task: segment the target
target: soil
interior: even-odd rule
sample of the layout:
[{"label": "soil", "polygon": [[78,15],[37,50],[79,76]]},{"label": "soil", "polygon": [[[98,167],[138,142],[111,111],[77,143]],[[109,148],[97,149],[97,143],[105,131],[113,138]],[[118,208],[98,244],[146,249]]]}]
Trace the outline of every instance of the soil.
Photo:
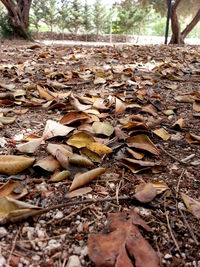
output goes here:
[{"label": "soil", "polygon": [[[92,191],[86,194],[74,198],[78,204],[49,211],[39,216],[31,217],[15,223],[10,222],[0,227],[0,266],[72,266],[68,261],[71,256],[77,256],[80,266],[96,266],[89,259],[87,251],[88,234],[104,231],[108,214],[134,209],[153,231],[149,233],[141,229],[141,233],[158,254],[160,261],[160,266],[200,266],[200,254],[199,207],[196,215],[185,206],[181,194],[182,193],[200,202],[200,181],[199,170],[200,158],[199,141],[191,143],[185,138],[188,132],[199,136],[200,122],[199,94],[200,90],[200,46],[137,46],[119,45],[94,47],[90,46],[57,45],[47,46],[41,44],[5,41],[0,47],[0,93],[8,92],[2,84],[15,84],[15,90],[27,88],[27,84],[33,85],[32,89],[26,89],[26,95],[17,99],[9,99],[10,102],[1,102],[0,113],[7,117],[16,117],[14,123],[2,125],[0,141],[1,150],[0,154],[11,155],[26,155],[17,150],[16,145],[22,143],[21,139],[25,138],[31,133],[42,136],[47,120],[59,121],[70,109],[69,99],[56,101],[63,104],[52,109],[53,102],[40,98],[36,86],[38,85],[51,91],[62,93],[71,91],[76,98],[83,96],[100,96],[106,105],[110,104],[110,96],[116,96],[127,104],[126,111],[118,115],[115,110],[115,103],[111,103],[108,109],[104,110],[99,109],[99,113],[107,113],[104,119],[99,120],[108,122],[114,127],[121,127],[120,121],[133,115],[142,115],[145,123],[148,127],[148,136],[160,151],[160,155],[156,156],[144,151],[146,160],[161,160],[162,169],[154,174],[151,169],[135,173],[120,163],[118,158],[131,157],[126,150],[127,145],[126,140],[114,134],[107,139],[103,134],[95,137],[104,138],[113,152],[104,156],[101,163],[95,163],[96,167],[100,166],[106,169],[105,173],[88,184]],[[69,201],[66,196],[73,179],[75,173],[91,169],[73,166],[71,176],[68,180],[55,183],[49,183],[49,179],[52,173],[33,167],[25,170],[12,179],[20,181],[21,185],[27,189],[27,193],[20,201],[46,208]],[[160,182],[170,187],[168,191],[158,195],[149,203],[132,200],[107,201],[98,203],[81,204],[81,200],[124,196],[133,196],[136,187],[139,183]],[[31,155],[35,157],[36,161],[49,155],[45,148],[48,143],[64,144],[72,133],[67,136],[50,139]],[[170,138],[166,141],[152,132],[159,128],[163,128],[170,134]],[[134,108],[132,104],[138,104],[142,107],[149,104],[153,104],[154,112],[144,112],[139,108]],[[50,85],[50,81],[57,82],[68,85],[67,89],[57,88]],[[191,101],[182,102],[176,98],[185,93]],[[11,178],[5,175],[0,175],[0,182],[3,184]],[[93,83],[97,76],[106,79],[104,83]],[[80,78],[79,73],[90,74],[88,79]],[[183,124],[173,126],[179,119],[183,119]],[[171,115],[164,115],[164,110],[172,110]],[[77,128],[81,122],[70,125]],[[194,92],[196,92],[197,97],[194,101]],[[124,133],[129,134],[126,130],[122,128]],[[198,107],[194,108],[195,100]],[[112,85],[117,82],[116,88]],[[72,148],[78,153],[78,149]],[[180,161],[185,159],[185,163]],[[1,234],[5,230],[6,234]],[[34,106],[33,102],[38,104]]]}]

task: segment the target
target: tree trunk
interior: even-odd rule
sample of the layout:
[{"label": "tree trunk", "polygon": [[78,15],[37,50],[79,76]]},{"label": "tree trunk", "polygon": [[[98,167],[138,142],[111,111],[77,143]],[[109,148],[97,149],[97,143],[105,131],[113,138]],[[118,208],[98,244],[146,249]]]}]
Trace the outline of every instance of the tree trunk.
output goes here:
[{"label": "tree trunk", "polygon": [[177,11],[178,5],[180,4],[181,0],[176,0],[174,4],[172,5],[171,14],[171,18],[172,36],[170,42],[170,44],[184,44],[184,40],[185,38],[192,30],[200,20],[200,8],[197,12],[194,18],[193,19],[187,27],[181,32],[180,31],[180,25],[178,20]]},{"label": "tree trunk", "polygon": [[32,0],[16,0],[16,4],[13,0],[1,0],[1,1],[4,5],[6,8],[8,12],[8,16],[10,20],[12,26],[16,37],[22,37],[20,38],[30,39],[30,36],[28,32],[29,22],[29,13],[31,5]]}]

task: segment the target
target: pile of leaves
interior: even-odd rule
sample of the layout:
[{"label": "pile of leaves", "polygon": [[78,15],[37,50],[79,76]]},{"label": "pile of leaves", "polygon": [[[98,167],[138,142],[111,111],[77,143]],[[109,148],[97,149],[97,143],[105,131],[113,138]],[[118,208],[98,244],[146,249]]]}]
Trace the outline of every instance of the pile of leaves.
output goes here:
[{"label": "pile of leaves", "polygon": [[[0,224],[7,224],[10,235],[4,236],[0,244],[1,252],[8,265],[25,261],[34,264],[38,260],[29,256],[29,252],[39,257],[40,266],[64,266],[72,255],[80,255],[73,246],[88,247],[88,252],[79,257],[82,266],[157,266],[186,266],[186,264],[199,264],[200,256],[198,251],[199,239],[198,226],[200,215],[199,186],[199,149],[200,139],[199,128],[200,106],[200,55],[197,47],[138,46],[96,47],[67,47],[63,46],[51,47],[36,44],[4,48],[0,54],[0,125],[2,134],[0,140],[1,151],[0,160]],[[61,247],[47,250],[35,243],[53,239],[55,235],[60,239]],[[38,234],[30,235],[27,226],[37,229],[38,222],[45,230],[41,238]],[[62,209],[62,216],[55,216]],[[13,237],[15,241],[12,246]]]}]

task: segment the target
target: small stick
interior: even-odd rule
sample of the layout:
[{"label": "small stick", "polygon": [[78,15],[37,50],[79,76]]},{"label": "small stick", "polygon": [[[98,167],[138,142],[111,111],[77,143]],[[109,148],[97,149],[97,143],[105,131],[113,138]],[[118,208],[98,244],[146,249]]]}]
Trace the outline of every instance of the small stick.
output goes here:
[{"label": "small stick", "polygon": [[188,163],[184,162],[181,160],[172,155],[168,152],[159,144],[157,145],[162,151],[163,152],[174,160],[180,163],[180,164],[187,165],[188,165]]},{"label": "small stick", "polygon": [[[12,222],[17,222],[27,218],[31,216],[41,215],[46,213],[52,210],[63,208],[63,207],[76,205],[83,204],[90,204],[99,202],[112,201],[116,201],[116,197],[110,197],[112,198],[107,198],[89,199],[77,201],[73,201],[60,204],[47,208],[39,210],[38,210],[31,212],[18,216],[14,217],[9,220]],[[132,198],[128,196],[122,196],[117,199],[119,200],[132,200]]]},{"label": "small stick", "polygon": [[176,199],[178,196],[180,184],[180,182],[182,178],[185,171],[185,169],[183,169],[179,177],[179,178],[176,189]]},{"label": "small stick", "polygon": [[19,233],[21,229],[22,228],[18,229],[18,230],[15,236],[12,246],[9,256],[7,262],[8,267],[13,253],[15,249],[16,243]]},{"label": "small stick", "polygon": [[188,229],[194,241],[197,246],[199,245],[199,243],[195,236],[193,231],[185,217],[184,214],[180,208],[179,211],[184,221],[184,222]]},{"label": "small stick", "polygon": [[168,217],[169,211],[166,210],[166,200],[164,203],[165,217],[166,215],[167,224],[170,234],[175,245],[181,257],[182,257],[182,255],[178,244],[176,240],[170,225],[169,220],[169,215]]}]

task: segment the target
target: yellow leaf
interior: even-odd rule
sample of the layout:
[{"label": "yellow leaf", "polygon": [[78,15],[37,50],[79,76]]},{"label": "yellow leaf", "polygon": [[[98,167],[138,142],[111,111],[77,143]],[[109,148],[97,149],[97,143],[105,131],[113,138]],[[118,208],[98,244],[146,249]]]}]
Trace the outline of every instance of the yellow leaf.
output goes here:
[{"label": "yellow leaf", "polygon": [[93,129],[95,133],[99,134],[103,134],[107,136],[111,136],[114,131],[114,127],[108,123],[104,122],[106,123],[102,122],[94,122],[92,126]]},{"label": "yellow leaf", "polygon": [[108,147],[107,146],[96,142],[93,142],[89,144],[88,143],[86,147],[90,150],[96,153],[101,156],[101,155],[108,154],[112,152],[112,149]]},{"label": "yellow leaf", "polygon": [[49,181],[52,182],[56,182],[63,181],[63,180],[68,178],[71,174],[68,170],[66,170],[59,172],[59,171],[53,174],[50,179]]},{"label": "yellow leaf", "polygon": [[19,173],[25,169],[28,168],[34,164],[35,158],[31,157],[18,156],[14,155],[1,155],[0,158],[0,173],[10,175],[14,175]]},{"label": "yellow leaf", "polygon": [[96,141],[95,140],[92,135],[90,135],[84,132],[79,132],[74,134],[67,140],[67,144],[73,146],[77,148],[81,148],[85,147],[89,144]]},{"label": "yellow leaf", "polygon": [[157,129],[152,132],[154,133],[161,138],[166,141],[167,140],[170,138],[170,134],[164,129],[163,128]]}]

